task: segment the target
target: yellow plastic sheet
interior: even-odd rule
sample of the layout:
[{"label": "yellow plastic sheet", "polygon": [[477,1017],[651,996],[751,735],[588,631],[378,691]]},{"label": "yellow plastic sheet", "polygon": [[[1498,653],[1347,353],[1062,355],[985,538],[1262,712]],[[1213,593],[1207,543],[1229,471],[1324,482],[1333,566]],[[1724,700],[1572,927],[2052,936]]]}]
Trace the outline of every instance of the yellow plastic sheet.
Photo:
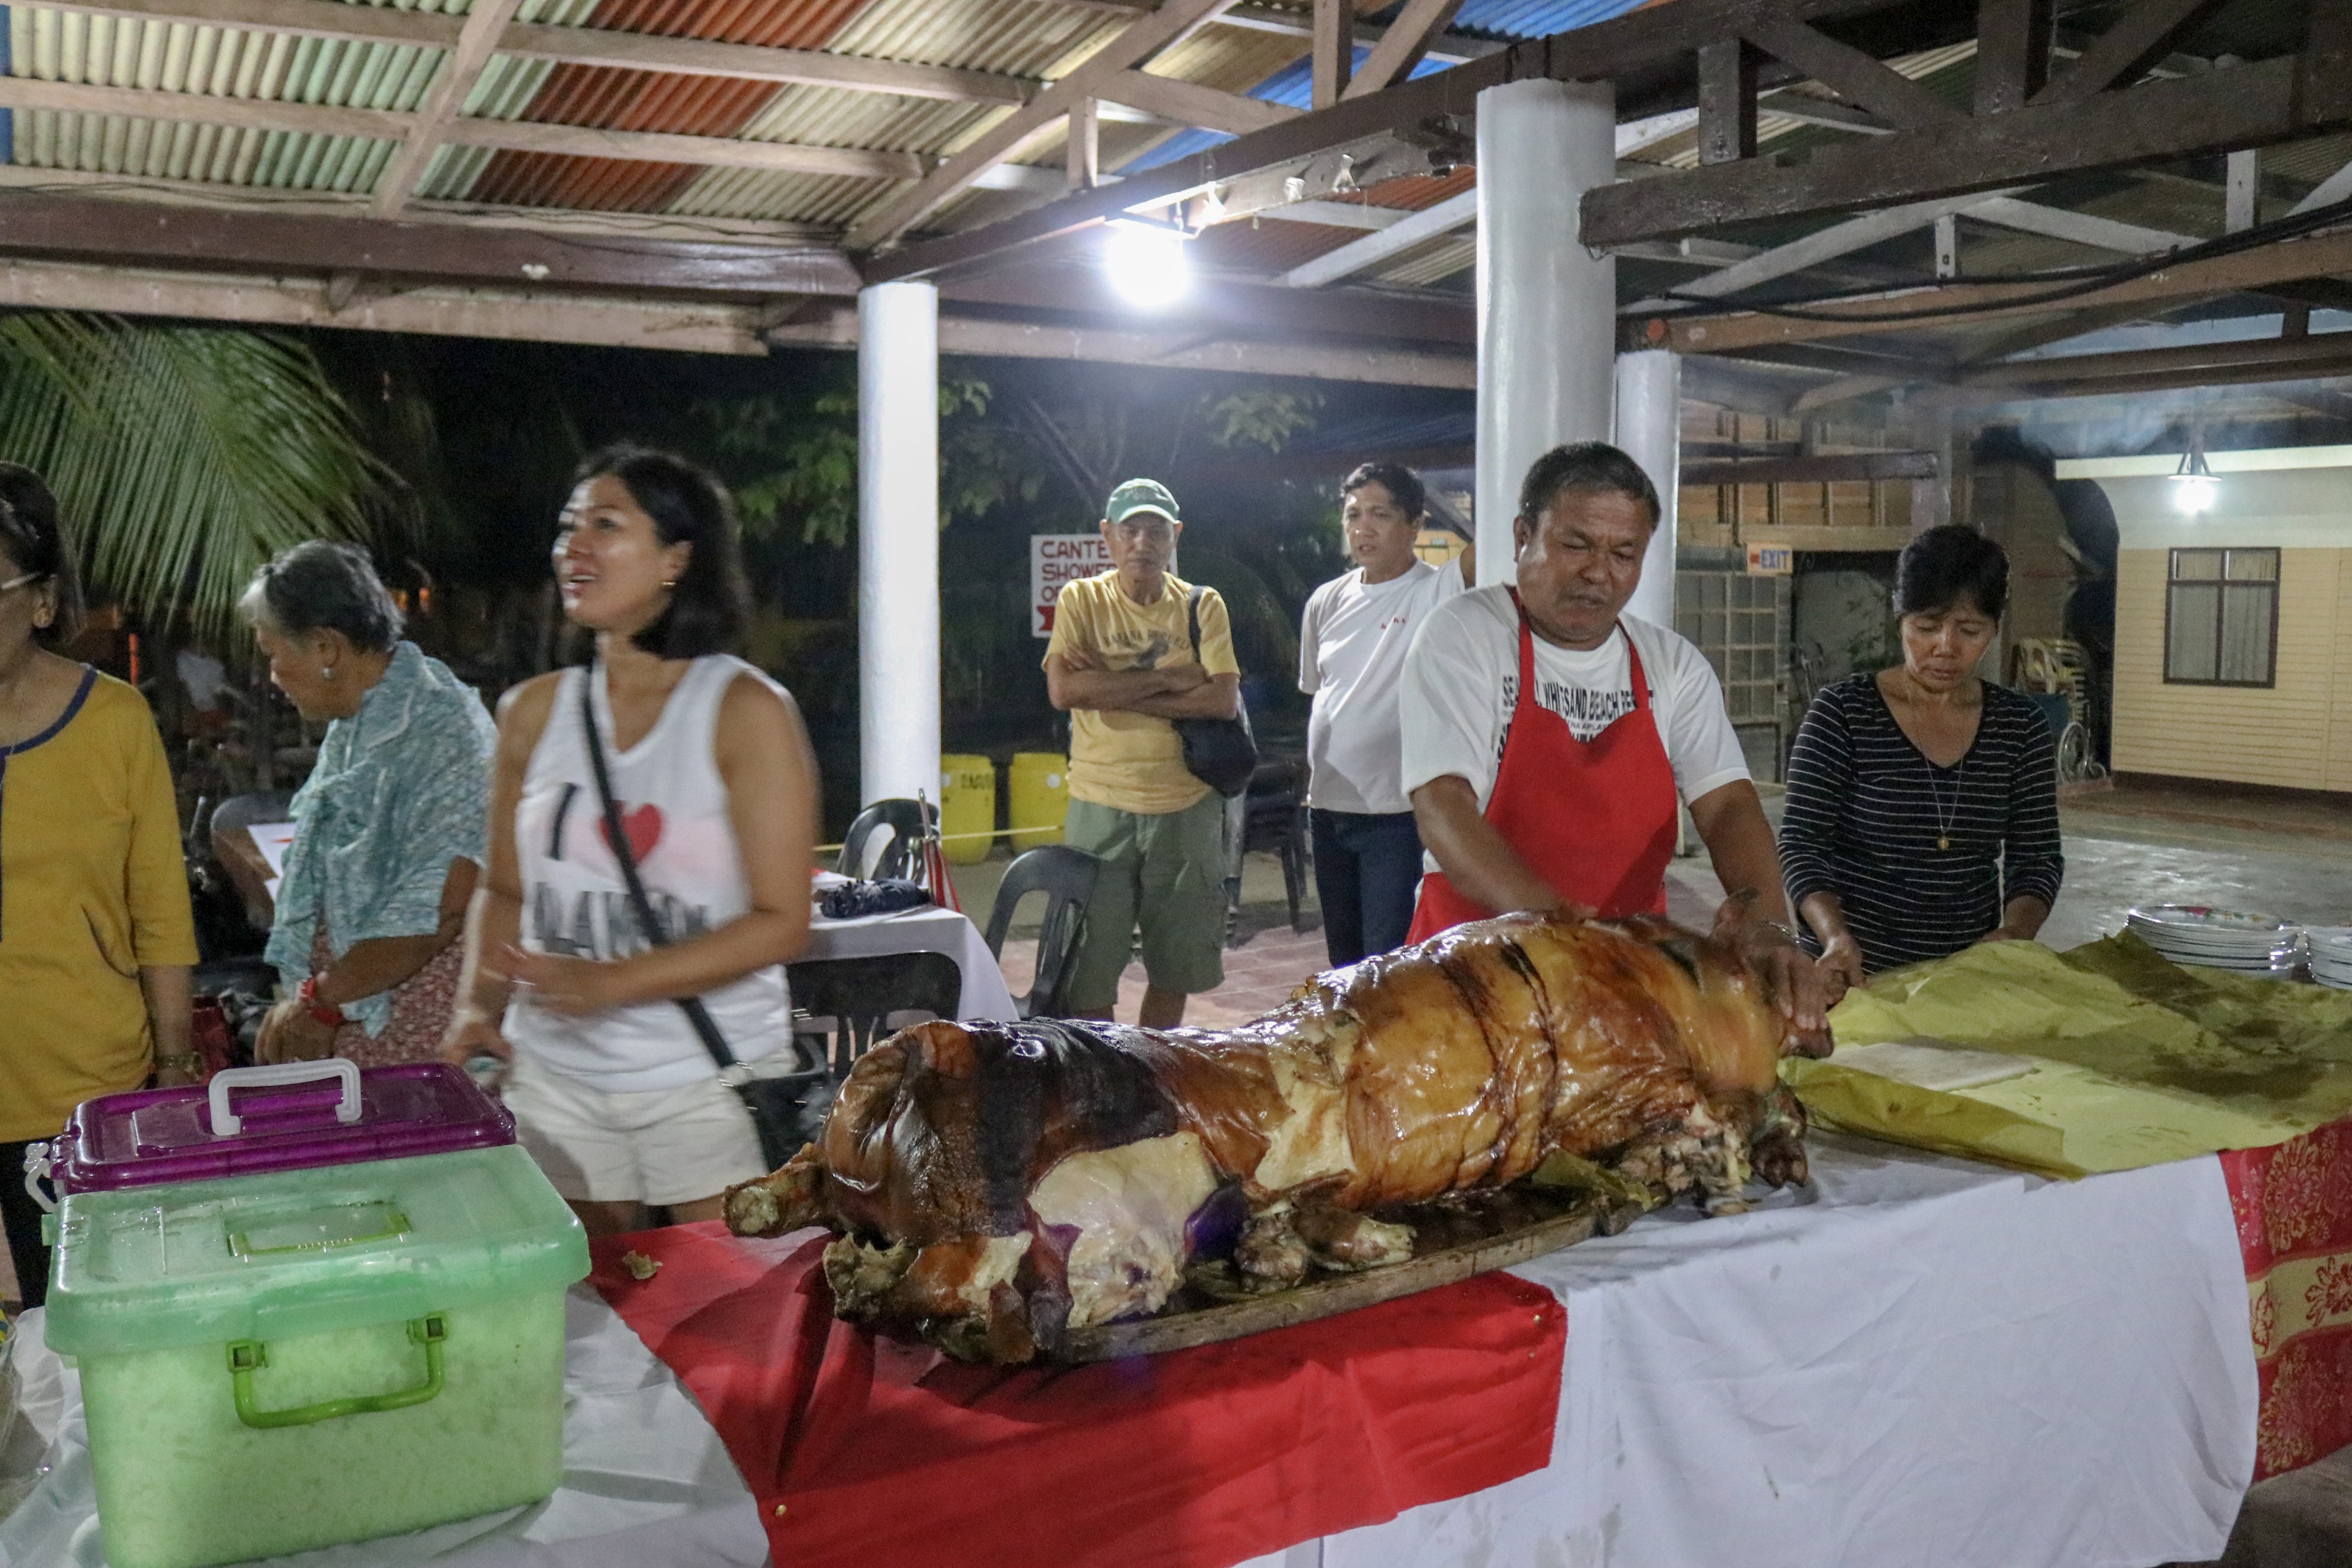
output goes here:
[{"label": "yellow plastic sheet", "polygon": [[1846,998],[1831,1016],[1840,1047],[1924,1037],[2032,1058],[2035,1071],[1965,1090],[1928,1090],[1826,1061],[1790,1061],[1786,1075],[1811,1109],[1825,1121],[1893,1141],[2068,1177],[2158,1163],[2224,1149],[2269,1146],[2352,1112],[2352,994],[2172,964],[2128,933],[2059,955],[2033,942],[1976,946],[1943,961],[1888,973]]}]

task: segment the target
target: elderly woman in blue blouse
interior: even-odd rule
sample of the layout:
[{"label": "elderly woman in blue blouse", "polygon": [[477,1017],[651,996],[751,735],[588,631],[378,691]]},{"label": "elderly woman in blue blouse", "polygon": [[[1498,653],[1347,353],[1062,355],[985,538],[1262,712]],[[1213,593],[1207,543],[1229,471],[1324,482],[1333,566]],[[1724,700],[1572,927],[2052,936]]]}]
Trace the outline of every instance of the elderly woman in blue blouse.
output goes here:
[{"label": "elderly woman in blue blouse", "polygon": [[259,572],[241,602],[274,681],[308,721],[330,721],[312,774],[292,801],[296,835],[288,851],[267,956],[278,971],[283,998],[266,1018],[255,1052],[262,1062],[342,1056],[366,1067],[436,1059],[451,1016],[461,962],[463,924],[486,848],[487,803],[495,725],[476,692],[401,636],[403,617],[362,552],[352,546],[311,541],[287,551]]}]

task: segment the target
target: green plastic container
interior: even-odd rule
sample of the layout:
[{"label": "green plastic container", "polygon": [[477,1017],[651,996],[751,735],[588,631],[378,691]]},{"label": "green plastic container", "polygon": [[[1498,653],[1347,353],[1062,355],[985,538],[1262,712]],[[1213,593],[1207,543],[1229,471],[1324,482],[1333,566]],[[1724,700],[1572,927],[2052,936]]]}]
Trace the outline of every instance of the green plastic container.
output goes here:
[{"label": "green plastic container", "polygon": [[47,1342],[79,1363],[105,1551],[111,1568],[197,1568],[405,1531],[542,1500],[561,1482],[565,1290],[590,1268],[580,1225],[519,1145],[404,1159],[67,1195],[47,1311]]}]

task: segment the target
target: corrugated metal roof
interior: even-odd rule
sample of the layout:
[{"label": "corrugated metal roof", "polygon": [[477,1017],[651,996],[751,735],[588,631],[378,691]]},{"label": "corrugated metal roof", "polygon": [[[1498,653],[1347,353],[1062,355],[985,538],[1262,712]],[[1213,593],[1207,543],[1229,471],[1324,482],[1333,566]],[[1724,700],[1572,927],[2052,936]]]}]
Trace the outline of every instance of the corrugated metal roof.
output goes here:
[{"label": "corrugated metal roof", "polygon": [[1452,25],[1454,30],[1517,39],[1546,37],[1617,16],[1654,0],[1465,0]]},{"label": "corrugated metal roof", "polygon": [[[407,110],[421,100],[439,55],[436,50],[16,6],[9,8],[9,69],[14,76],[81,84],[342,107]],[[23,165],[297,189],[345,191],[368,189],[392,146],[372,139],[323,137],[44,110],[14,114],[12,161]]]},{"label": "corrugated metal roof", "polygon": [[842,53],[1037,78],[1063,75],[1072,62],[1092,53],[1129,24],[1120,16],[1035,0],[877,0],[843,26],[828,47]]}]

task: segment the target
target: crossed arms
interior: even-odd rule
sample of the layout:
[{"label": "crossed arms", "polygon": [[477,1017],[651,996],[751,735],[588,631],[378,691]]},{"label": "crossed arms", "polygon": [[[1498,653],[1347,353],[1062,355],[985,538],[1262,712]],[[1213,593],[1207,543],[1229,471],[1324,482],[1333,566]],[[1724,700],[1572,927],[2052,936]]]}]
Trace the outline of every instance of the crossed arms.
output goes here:
[{"label": "crossed arms", "polygon": [[1210,675],[1195,663],[1160,668],[1119,671],[1108,668],[1098,654],[1084,649],[1072,649],[1052,655],[1045,663],[1049,699],[1055,710],[1125,710],[1164,720],[1234,718],[1238,713],[1238,674]]}]

